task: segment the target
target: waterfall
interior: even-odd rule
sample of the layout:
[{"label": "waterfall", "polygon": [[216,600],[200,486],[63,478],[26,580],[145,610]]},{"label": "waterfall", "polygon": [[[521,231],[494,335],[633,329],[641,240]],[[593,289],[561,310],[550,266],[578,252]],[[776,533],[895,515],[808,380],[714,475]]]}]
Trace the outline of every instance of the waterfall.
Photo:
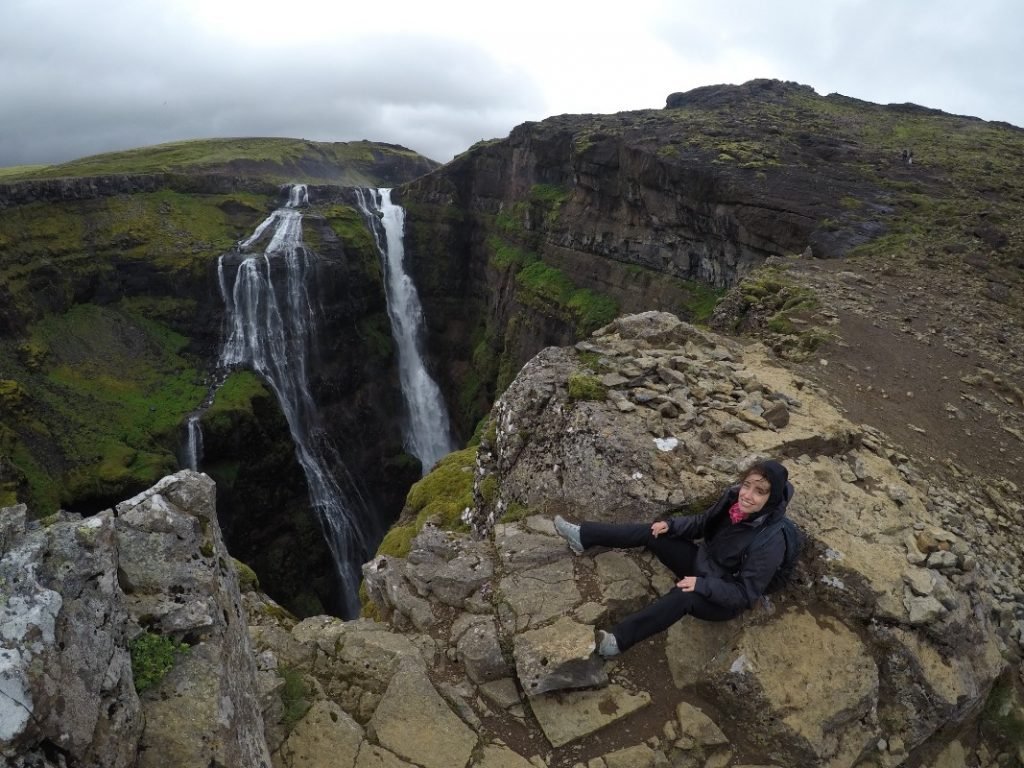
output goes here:
[{"label": "waterfall", "polygon": [[186,437],[184,447],[184,465],[189,469],[197,471],[202,460],[203,444],[202,431],[200,423],[201,412],[194,412],[189,415],[186,422]]},{"label": "waterfall", "polygon": [[405,411],[404,438],[406,451],[420,459],[425,475],[441,457],[455,449],[445,402],[438,386],[427,370],[423,358],[421,341],[423,321],[423,311],[414,283],[404,268],[404,209],[391,202],[391,189],[356,189],[358,203],[372,233],[382,262],[387,308],[393,336],[397,344],[400,381]]},{"label": "waterfall", "polygon": [[[358,615],[358,591],[362,564],[368,556],[367,540],[373,533],[374,519],[320,423],[317,408],[310,391],[307,360],[315,342],[317,308],[311,299],[309,287],[315,255],[302,242],[302,215],[298,208],[308,202],[306,185],[292,185],[286,207],[276,210],[237,246],[244,257],[230,286],[222,255],[218,264],[218,282],[226,308],[227,330],[220,358],[222,367],[246,366],[262,376],[274,393],[285,416],[307,484],[312,508],[316,513],[331,552],[348,618]],[[255,247],[270,230],[271,236],[262,251]],[[348,494],[332,473],[331,467],[340,473]]]}]

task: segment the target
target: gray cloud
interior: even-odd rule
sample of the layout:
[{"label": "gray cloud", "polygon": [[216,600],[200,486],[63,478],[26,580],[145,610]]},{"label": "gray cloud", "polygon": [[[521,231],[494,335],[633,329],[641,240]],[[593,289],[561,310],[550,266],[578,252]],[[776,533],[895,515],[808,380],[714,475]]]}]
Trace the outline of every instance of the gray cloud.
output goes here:
[{"label": "gray cloud", "polygon": [[505,135],[512,125],[540,114],[540,92],[528,76],[500,65],[480,48],[463,42],[370,35],[344,47],[332,45],[257,47],[207,38],[174,13],[146,3],[102,4],[88,11],[75,5],[56,14],[54,6],[16,0],[0,9],[0,66],[9,76],[0,80],[0,165],[56,162],[98,152],[188,138],[219,136],[273,135],[339,141],[365,138],[402,144],[443,162],[479,139]]},{"label": "gray cloud", "polygon": [[[909,101],[950,111],[1024,125],[1024,103],[1016,97],[1017,39],[1024,24],[1024,6],[1013,0],[936,1],[925,5],[876,0],[839,0],[835,2],[720,0],[712,5],[636,0],[624,17],[620,5],[598,1],[571,31],[574,14],[545,0],[520,0],[513,17],[483,5],[439,0],[429,8],[436,22],[428,33],[414,33],[417,22],[401,23],[415,6],[387,5],[360,16],[351,8],[328,20],[307,4],[292,7],[255,0],[233,16],[216,0],[201,7],[223,13],[226,27],[205,26],[188,12],[199,0],[90,0],[0,0],[0,165],[57,162],[89,154],[187,138],[268,135],[335,141],[367,139],[400,143],[442,162],[481,139],[504,136],[517,123],[568,111],[608,111],[661,106],[667,93],[712,83],[773,76],[879,103]],[[271,21],[283,34],[247,37],[234,28],[254,18]],[[315,45],[292,43],[305,31],[319,32]]]}]

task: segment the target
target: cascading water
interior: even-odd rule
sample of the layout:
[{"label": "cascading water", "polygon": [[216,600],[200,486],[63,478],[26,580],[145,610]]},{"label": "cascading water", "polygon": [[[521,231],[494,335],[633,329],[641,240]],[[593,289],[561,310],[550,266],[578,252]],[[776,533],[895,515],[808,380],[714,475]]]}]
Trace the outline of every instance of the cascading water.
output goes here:
[{"label": "cascading water", "polygon": [[[287,421],[307,483],[311,504],[321,525],[334,561],[347,618],[359,614],[357,591],[375,520],[322,428],[308,382],[307,361],[315,339],[317,309],[310,299],[311,262],[316,256],[303,245],[300,206],[308,202],[306,185],[293,185],[287,206],[273,212],[248,238],[237,245],[245,257],[238,266],[233,285],[229,285],[224,255],[218,263],[218,280],[226,308],[228,329],[220,358],[222,367],[247,366],[262,376],[274,392]],[[270,241],[260,253],[247,254],[271,230]],[[348,494],[332,473],[331,467],[340,473]]]},{"label": "cascading water", "polygon": [[199,465],[202,460],[203,445],[202,432],[200,424],[201,412],[194,412],[188,416],[186,423],[186,438],[184,448],[184,465],[191,470],[198,471]]},{"label": "cascading water", "polygon": [[421,341],[423,310],[414,284],[404,267],[404,209],[392,203],[390,188],[356,190],[358,204],[374,237],[383,266],[387,307],[393,335],[397,346],[401,389],[406,413],[404,436],[406,450],[421,461],[424,475],[428,472],[438,460],[454,450],[455,444],[451,434],[449,417],[440,389],[427,370],[423,359]]}]

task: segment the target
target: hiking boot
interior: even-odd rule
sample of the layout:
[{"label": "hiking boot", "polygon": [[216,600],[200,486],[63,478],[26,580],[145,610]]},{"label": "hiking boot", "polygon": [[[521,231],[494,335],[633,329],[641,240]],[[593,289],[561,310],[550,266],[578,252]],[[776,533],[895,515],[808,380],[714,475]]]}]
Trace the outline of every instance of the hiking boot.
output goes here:
[{"label": "hiking boot", "polygon": [[584,550],[580,537],[580,526],[576,524],[571,524],[557,514],[554,519],[554,528],[558,535],[565,539],[570,549],[576,554],[582,554]]},{"label": "hiking boot", "polygon": [[617,640],[614,634],[602,630],[598,630],[597,653],[604,658],[608,658],[620,655],[620,651]]}]

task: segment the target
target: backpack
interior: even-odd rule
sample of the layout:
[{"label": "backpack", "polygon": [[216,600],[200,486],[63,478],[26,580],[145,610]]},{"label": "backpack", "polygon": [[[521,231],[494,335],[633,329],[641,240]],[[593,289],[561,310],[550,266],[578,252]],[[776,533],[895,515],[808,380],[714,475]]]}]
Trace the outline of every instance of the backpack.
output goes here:
[{"label": "backpack", "polygon": [[762,538],[766,541],[770,539],[773,532],[781,528],[785,544],[785,553],[782,561],[765,589],[765,594],[770,594],[785,588],[791,580],[805,540],[805,535],[789,517],[784,517],[779,521],[766,527],[755,536],[748,548],[748,553]]}]

